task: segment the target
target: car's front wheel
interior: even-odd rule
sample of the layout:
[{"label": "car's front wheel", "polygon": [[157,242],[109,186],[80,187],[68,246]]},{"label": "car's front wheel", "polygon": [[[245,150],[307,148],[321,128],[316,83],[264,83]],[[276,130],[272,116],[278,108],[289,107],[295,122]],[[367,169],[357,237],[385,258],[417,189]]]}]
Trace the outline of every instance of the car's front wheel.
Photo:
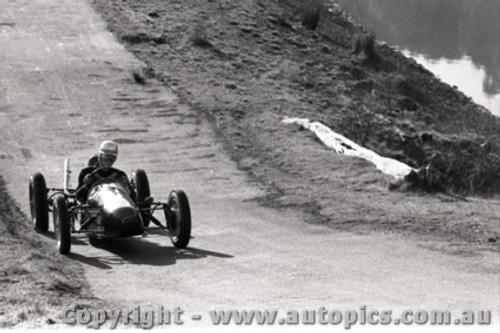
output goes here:
[{"label": "car's front wheel", "polygon": [[31,220],[34,227],[37,232],[47,232],[48,228],[49,219],[48,214],[48,202],[47,193],[48,193],[44,176],[40,173],[35,173],[30,176],[29,191],[29,195],[31,216]]},{"label": "car's front wheel", "polygon": [[53,199],[53,215],[54,231],[56,235],[57,240],[57,244],[59,253],[64,254],[69,254],[71,247],[71,227],[65,198],[62,194],[57,194]]},{"label": "car's front wheel", "polygon": [[136,199],[138,204],[138,208],[145,210],[141,212],[141,216],[143,220],[143,224],[146,228],[150,223],[150,212],[148,211],[151,206],[149,203],[145,202],[146,198],[150,197],[150,190],[149,181],[145,171],[141,169],[138,169],[133,172],[131,181],[135,189],[136,193]]},{"label": "car's front wheel", "polygon": [[180,190],[170,192],[167,206],[165,210],[165,216],[170,234],[171,241],[174,246],[178,248],[184,248],[188,245],[191,235],[191,217],[189,201],[186,194]]}]

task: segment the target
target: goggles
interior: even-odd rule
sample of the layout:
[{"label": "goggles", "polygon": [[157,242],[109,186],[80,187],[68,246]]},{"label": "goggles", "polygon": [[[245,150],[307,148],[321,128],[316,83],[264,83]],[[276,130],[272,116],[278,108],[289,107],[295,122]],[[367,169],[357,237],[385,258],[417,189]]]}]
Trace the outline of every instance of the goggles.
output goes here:
[{"label": "goggles", "polygon": [[99,159],[103,161],[110,162],[112,163],[115,162],[117,157],[116,156],[103,153],[102,152],[99,156]]}]

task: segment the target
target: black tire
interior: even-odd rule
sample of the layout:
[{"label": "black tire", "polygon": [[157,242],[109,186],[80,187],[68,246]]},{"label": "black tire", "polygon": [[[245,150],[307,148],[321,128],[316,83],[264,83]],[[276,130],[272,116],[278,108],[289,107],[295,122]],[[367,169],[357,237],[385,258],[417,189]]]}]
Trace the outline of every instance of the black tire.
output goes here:
[{"label": "black tire", "polygon": [[31,216],[31,220],[34,227],[37,232],[42,232],[44,233],[48,231],[49,218],[48,215],[48,202],[47,193],[48,193],[44,176],[40,173],[35,173],[31,175],[29,186],[29,195]]},{"label": "black tire", "polygon": [[[136,193],[136,198],[138,205],[139,209],[148,209],[152,205],[143,203],[146,198],[150,197],[150,192],[149,181],[145,171],[141,169],[137,169],[132,175],[132,183],[135,189]],[[143,224],[146,228],[150,223],[149,212],[142,212],[141,215],[143,220]]]},{"label": "black tire", "polygon": [[71,247],[71,230],[70,221],[67,209],[66,201],[63,195],[56,195],[53,199],[53,215],[54,231],[56,235],[58,249],[59,253],[64,254],[69,254]]},{"label": "black tire", "polygon": [[176,191],[172,191],[169,196],[168,203],[168,207],[169,211],[166,217],[170,233],[170,238],[173,245],[178,248],[185,248],[189,243],[191,236],[191,217],[189,201],[186,195],[183,191],[180,190]]}]

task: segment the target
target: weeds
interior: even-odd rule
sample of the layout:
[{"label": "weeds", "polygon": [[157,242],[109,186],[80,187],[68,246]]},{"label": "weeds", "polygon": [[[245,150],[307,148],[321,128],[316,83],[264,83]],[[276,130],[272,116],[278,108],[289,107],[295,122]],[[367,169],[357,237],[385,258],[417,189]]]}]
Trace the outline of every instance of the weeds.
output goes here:
[{"label": "weeds", "polygon": [[37,302],[35,302],[26,305],[26,313],[30,315],[42,316],[46,314],[45,306]]},{"label": "weeds", "polygon": [[363,106],[354,110],[352,115],[353,119],[352,125],[353,131],[356,134],[358,142],[363,146],[366,146],[366,143],[373,129],[374,113],[367,107],[364,104]]},{"label": "weeds", "polygon": [[200,23],[195,26],[195,27],[190,37],[190,41],[196,46],[201,47],[211,47],[212,45],[208,39],[206,28]]},{"label": "weeds", "polygon": [[292,81],[299,84],[306,89],[311,89],[315,87],[316,85],[316,83],[314,77],[311,75],[306,73],[302,73],[304,74],[297,75]]},{"label": "weeds", "polygon": [[314,88],[316,84],[315,79],[311,74],[303,70],[300,65],[289,60],[285,60],[277,66],[274,70],[270,71],[268,77],[275,79],[284,79],[289,81],[289,82],[298,84],[307,89]]},{"label": "weeds", "polygon": [[302,25],[308,29],[312,30],[316,30],[320,20],[322,12],[323,12],[325,7],[324,0],[304,0],[301,9],[301,21]]},{"label": "weeds", "polygon": [[353,107],[346,108],[347,115],[345,120],[349,123],[347,127],[349,132],[348,135],[361,145],[366,146],[367,141],[374,131],[375,121],[375,114],[380,113],[383,106],[376,99],[374,95],[370,95],[364,102],[363,104],[359,103],[354,103]]},{"label": "weeds", "polygon": [[30,271],[22,267],[16,265],[12,265],[4,271],[7,275],[26,275],[30,273]]},{"label": "weeds", "polygon": [[146,65],[146,66],[139,68],[134,69],[132,72],[132,76],[135,82],[142,85],[146,84],[148,80],[156,77],[156,74],[154,70],[150,65]]},{"label": "weeds", "polygon": [[480,193],[487,195],[497,192],[500,185],[500,155],[481,149],[480,138],[474,138],[468,139],[444,141],[437,144],[432,148],[433,153],[425,162],[418,171],[408,176],[406,180],[410,182],[412,186],[430,192],[441,191],[450,192],[463,195],[468,195]]},{"label": "weeds", "polygon": [[446,182],[446,186],[455,192],[469,194],[480,192],[487,193],[491,193],[495,191],[500,182],[500,158],[496,153],[485,152],[481,150],[476,142],[471,141],[469,147],[460,147],[460,144],[454,147],[450,157],[441,165],[440,171],[443,172]]},{"label": "weeds", "polygon": [[143,85],[146,83],[146,79],[142,72],[142,71],[135,69],[132,73],[133,78],[136,83]]},{"label": "weeds", "polygon": [[29,304],[24,304],[21,309],[17,314],[15,317],[17,322],[22,322],[30,319],[31,318],[36,318],[43,317],[47,312],[44,305],[41,304],[37,302],[32,303],[32,302],[27,303]]}]

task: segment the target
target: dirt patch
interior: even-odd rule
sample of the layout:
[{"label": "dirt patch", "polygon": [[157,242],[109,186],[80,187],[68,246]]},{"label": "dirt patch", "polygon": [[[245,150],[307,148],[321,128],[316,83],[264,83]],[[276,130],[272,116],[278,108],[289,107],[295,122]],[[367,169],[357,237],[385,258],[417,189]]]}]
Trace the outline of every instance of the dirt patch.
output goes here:
[{"label": "dirt patch", "polygon": [[[424,68],[387,45],[376,45],[380,61],[368,62],[351,54],[351,47],[355,34],[363,30],[340,6],[332,6],[330,11],[322,11],[319,23],[314,30],[302,24],[300,1],[225,1],[111,1],[97,0],[92,3],[107,22],[109,27],[125,44],[130,51],[147,64],[146,70],[174,89],[184,102],[208,117],[232,156],[244,170],[268,188],[268,195],[259,201],[272,207],[297,207],[312,214],[311,221],[328,224],[337,228],[362,231],[368,229],[390,231],[495,244],[500,235],[494,201],[472,198],[466,201],[446,194],[433,195],[418,191],[419,186],[445,193],[494,195],[499,190],[500,120],[473,103],[459,91],[443,83]],[[322,122],[337,132],[385,156],[395,158],[414,167],[433,171],[408,179],[408,184],[392,192],[387,189],[391,181],[364,161],[338,156],[321,145],[312,135],[281,123],[284,116],[308,118]]]},{"label": "dirt patch", "polygon": [[0,243],[3,249],[0,273],[0,280],[2,287],[2,293],[0,297],[0,327],[4,328],[15,327],[49,327],[61,324],[60,316],[64,310],[78,308],[92,308],[102,306],[102,302],[91,295],[84,277],[83,268],[72,260],[56,253],[55,241],[37,234],[33,231],[27,218],[20,210],[15,202],[8,194],[2,177],[0,177]]}]

